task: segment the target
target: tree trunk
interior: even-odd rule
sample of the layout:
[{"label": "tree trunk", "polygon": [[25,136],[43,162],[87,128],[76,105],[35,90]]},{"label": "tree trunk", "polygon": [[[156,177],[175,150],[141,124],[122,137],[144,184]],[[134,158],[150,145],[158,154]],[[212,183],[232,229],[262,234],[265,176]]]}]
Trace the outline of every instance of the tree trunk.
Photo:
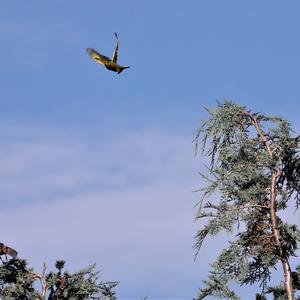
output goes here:
[{"label": "tree trunk", "polygon": [[271,188],[270,201],[270,214],[271,224],[272,230],[276,245],[278,249],[279,254],[283,269],[284,275],[284,280],[285,278],[284,284],[286,291],[288,299],[289,300],[294,300],[294,295],[293,291],[292,282],[291,271],[288,259],[282,249],[280,233],[277,227],[276,204],[276,187],[275,189],[276,179],[280,173],[278,172],[272,174]]},{"label": "tree trunk", "polygon": [[[284,284],[288,298],[288,300],[294,300],[294,295],[293,291],[292,282],[291,271],[288,259],[286,255],[283,251],[282,248],[280,232],[277,228],[276,202],[276,180],[280,173],[278,170],[273,172],[271,181],[270,202],[270,218],[272,231],[279,254],[279,258],[282,264],[284,275]],[[256,117],[247,112],[245,114],[251,118],[252,122],[256,129],[261,141],[265,146],[268,153],[271,158],[273,155],[273,151],[270,146],[265,135],[262,130],[258,122]]]}]

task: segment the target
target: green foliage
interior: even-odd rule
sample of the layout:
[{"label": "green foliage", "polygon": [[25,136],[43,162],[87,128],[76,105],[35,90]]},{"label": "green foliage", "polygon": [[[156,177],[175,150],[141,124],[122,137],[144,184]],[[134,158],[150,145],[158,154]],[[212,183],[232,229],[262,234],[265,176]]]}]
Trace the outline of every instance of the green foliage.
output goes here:
[{"label": "green foliage", "polygon": [[268,288],[266,292],[266,294],[272,294],[274,300],[286,300],[287,298],[286,290],[285,289],[283,285],[284,284],[280,284],[280,285]]},{"label": "green foliage", "polygon": [[219,273],[211,272],[211,273],[208,280],[204,281],[207,287],[200,290],[200,294],[199,295],[195,300],[201,300],[210,295],[210,296],[214,296],[220,299],[240,300],[240,298],[229,288],[227,284],[227,280],[224,276],[220,276],[220,274]]},{"label": "green foliage", "polygon": [[10,260],[5,260],[0,266],[0,297],[5,300],[12,299],[26,300],[33,299],[39,299],[39,293],[33,288],[34,278],[33,274],[33,270],[27,267],[27,262],[22,259],[12,259]]},{"label": "green foliage", "polygon": [[267,299],[264,295],[257,293],[256,296],[256,298],[254,299],[259,300],[267,300]]},{"label": "green foliage", "polygon": [[0,268],[0,298],[6,300],[17,299],[22,300],[47,299],[42,295],[44,290],[38,288],[35,283],[38,279],[44,285],[44,289],[48,296],[47,300],[66,300],[105,299],[112,300],[116,299],[115,293],[112,289],[119,283],[115,282],[107,282],[99,281],[99,272],[95,271],[95,264],[78,272],[72,273],[64,271],[65,261],[57,261],[55,265],[57,270],[54,272],[39,274],[35,273],[32,268],[28,268],[26,260],[20,259],[16,259],[6,260],[8,259],[2,261]]},{"label": "green foliage", "polygon": [[[197,256],[207,236],[214,236],[221,231],[232,232],[239,230],[235,241],[230,243],[228,248],[224,249],[212,267],[213,271],[204,284],[208,287],[200,289],[199,300],[209,295],[221,298],[239,299],[228,287],[229,281],[234,281],[242,285],[257,283],[261,285],[263,294],[267,290],[272,270],[278,262],[287,261],[290,256],[294,256],[300,240],[300,232],[296,225],[287,224],[277,215],[278,211],[286,209],[289,201],[294,201],[294,205],[298,206],[300,202],[300,158],[298,153],[300,144],[300,136],[293,137],[291,128],[288,122],[279,117],[273,117],[251,112],[243,106],[235,104],[228,100],[223,103],[218,103],[216,109],[206,109],[210,115],[209,119],[203,121],[195,139],[197,152],[200,148],[202,155],[210,157],[210,163],[207,169],[209,174],[201,174],[208,184],[200,189],[202,196],[197,208],[196,219],[207,219],[206,223],[196,234],[195,250]],[[272,290],[274,297],[278,290]],[[271,212],[276,216],[271,220]]]}]

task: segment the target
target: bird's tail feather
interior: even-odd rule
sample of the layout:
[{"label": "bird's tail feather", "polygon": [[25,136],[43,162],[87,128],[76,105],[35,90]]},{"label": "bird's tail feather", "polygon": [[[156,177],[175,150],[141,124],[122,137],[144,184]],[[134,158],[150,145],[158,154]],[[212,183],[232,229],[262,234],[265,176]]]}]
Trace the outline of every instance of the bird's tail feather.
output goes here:
[{"label": "bird's tail feather", "polygon": [[129,66],[125,66],[121,68],[118,72],[119,75],[124,69],[127,69],[131,67]]}]

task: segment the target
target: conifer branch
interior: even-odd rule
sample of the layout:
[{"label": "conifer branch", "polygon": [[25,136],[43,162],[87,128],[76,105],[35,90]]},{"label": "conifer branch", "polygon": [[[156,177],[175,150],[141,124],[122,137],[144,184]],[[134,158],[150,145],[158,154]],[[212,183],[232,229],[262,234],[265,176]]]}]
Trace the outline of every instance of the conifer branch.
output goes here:
[{"label": "conifer branch", "polygon": [[259,136],[261,140],[265,145],[270,156],[272,156],[272,149],[271,149],[265,134],[263,132],[257,120],[257,117],[246,111],[243,113],[251,118],[252,123],[256,129]]}]

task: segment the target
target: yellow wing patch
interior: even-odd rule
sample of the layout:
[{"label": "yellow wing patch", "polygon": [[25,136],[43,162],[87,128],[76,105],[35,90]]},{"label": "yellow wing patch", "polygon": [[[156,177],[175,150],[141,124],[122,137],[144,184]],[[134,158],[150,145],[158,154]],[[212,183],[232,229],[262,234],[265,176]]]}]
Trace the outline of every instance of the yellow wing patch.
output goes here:
[{"label": "yellow wing patch", "polygon": [[110,62],[110,58],[106,57],[107,56],[102,55],[95,50],[91,48],[87,48],[87,51],[91,58],[95,60],[97,62],[101,64],[105,64]]}]

